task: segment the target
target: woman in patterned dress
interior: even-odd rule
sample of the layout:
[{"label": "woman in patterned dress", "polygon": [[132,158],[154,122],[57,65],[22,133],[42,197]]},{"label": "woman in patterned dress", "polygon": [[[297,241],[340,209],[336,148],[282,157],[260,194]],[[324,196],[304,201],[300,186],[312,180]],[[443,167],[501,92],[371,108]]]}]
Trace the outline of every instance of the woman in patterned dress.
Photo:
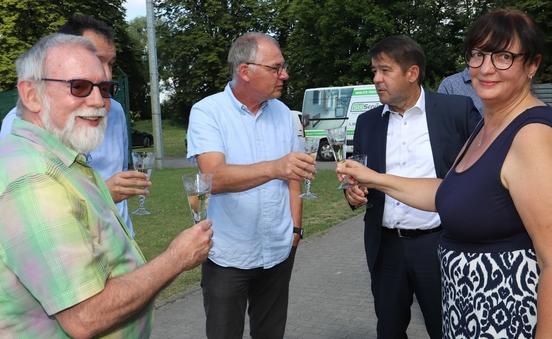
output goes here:
[{"label": "woman in patterned dress", "polygon": [[497,10],[484,15],[475,22],[465,38],[466,61],[470,69],[472,84],[484,105],[484,118],[459,155],[455,164],[444,179],[412,179],[377,173],[354,162],[346,161],[337,168],[339,178],[346,176],[362,185],[379,190],[416,208],[439,212],[444,230],[439,250],[442,277],[443,337],[451,338],[552,338],[552,172],[552,110],[531,93],[531,83],[542,58],[543,37],[533,20],[518,10]]}]

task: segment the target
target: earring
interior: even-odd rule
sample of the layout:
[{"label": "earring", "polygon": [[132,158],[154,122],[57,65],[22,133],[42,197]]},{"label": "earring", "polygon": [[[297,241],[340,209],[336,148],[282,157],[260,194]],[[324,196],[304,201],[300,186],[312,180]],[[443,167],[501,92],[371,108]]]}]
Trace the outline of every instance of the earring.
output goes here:
[{"label": "earring", "polygon": [[529,74],[528,77],[530,79],[532,79],[534,75],[533,74]]}]

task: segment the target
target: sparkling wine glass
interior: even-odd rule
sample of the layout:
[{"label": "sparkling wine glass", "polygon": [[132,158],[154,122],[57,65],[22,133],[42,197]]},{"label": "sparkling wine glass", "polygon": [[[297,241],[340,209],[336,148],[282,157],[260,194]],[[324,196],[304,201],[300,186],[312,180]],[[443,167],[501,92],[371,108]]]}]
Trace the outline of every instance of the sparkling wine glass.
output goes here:
[{"label": "sparkling wine glass", "polygon": [[[328,142],[332,148],[332,153],[333,153],[336,164],[338,164],[345,159],[345,147],[347,135],[347,126],[342,126],[337,128],[329,129],[327,131]],[[340,185],[337,189],[341,189]]]},{"label": "sparkling wine glass", "polygon": [[207,210],[209,197],[211,192],[212,182],[212,174],[202,173],[197,173],[195,174],[187,174],[182,176],[183,184],[194,223],[198,223],[207,218]]},{"label": "sparkling wine glass", "polygon": [[[308,138],[304,138],[305,148],[305,152],[315,160],[316,160],[319,144],[319,138],[312,138],[306,137]],[[309,200],[316,199],[319,197],[310,191],[311,187],[311,179],[305,179],[304,181],[305,193],[300,194],[300,198]]]},{"label": "sparkling wine glass", "polygon": [[[154,166],[154,160],[155,160],[153,152],[146,152],[132,151],[132,156],[134,169],[147,175],[148,179],[150,178],[152,170]],[[139,207],[131,213],[137,215],[148,215],[152,213],[144,207],[146,197],[143,195],[139,195]]]},{"label": "sparkling wine glass", "polygon": [[[367,165],[367,155],[365,154],[361,154],[355,153],[348,157],[348,159],[353,160],[360,163],[365,166]],[[346,177],[340,184],[339,188],[342,189],[346,189],[350,187],[352,185],[347,181]]]}]

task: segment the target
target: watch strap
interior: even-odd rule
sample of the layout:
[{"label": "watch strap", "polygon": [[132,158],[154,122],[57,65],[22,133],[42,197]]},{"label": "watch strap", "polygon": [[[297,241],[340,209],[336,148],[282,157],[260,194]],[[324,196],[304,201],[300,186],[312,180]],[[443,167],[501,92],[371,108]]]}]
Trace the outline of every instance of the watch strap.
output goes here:
[{"label": "watch strap", "polygon": [[299,234],[300,235],[300,239],[303,239],[303,228],[299,227],[294,227],[293,229],[293,233]]}]

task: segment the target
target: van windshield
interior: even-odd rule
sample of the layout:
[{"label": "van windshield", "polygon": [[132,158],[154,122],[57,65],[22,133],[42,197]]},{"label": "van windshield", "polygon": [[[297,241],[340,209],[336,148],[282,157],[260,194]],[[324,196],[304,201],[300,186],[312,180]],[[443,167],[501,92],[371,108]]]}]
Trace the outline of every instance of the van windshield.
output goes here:
[{"label": "van windshield", "polygon": [[303,102],[303,114],[308,115],[310,122],[306,129],[327,129],[341,126],[347,118],[347,112],[353,91],[352,87],[346,88],[311,89],[306,91]]}]

